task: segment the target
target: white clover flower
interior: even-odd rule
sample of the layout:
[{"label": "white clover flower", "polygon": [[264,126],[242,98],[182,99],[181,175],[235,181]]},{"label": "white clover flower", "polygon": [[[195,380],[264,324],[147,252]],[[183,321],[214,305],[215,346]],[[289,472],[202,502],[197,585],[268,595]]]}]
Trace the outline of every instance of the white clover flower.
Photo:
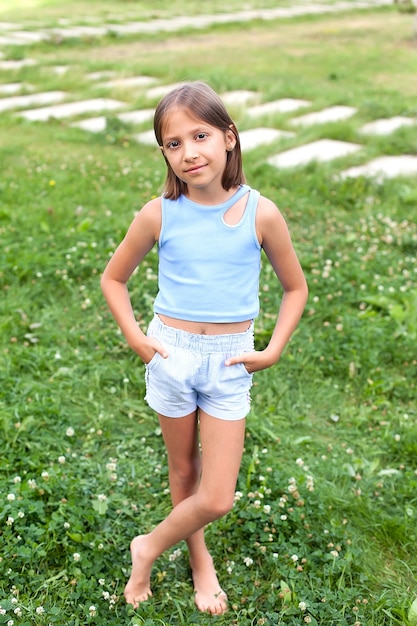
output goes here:
[{"label": "white clover flower", "polygon": [[0,615],[4,615],[6,614],[6,610],[1,607],[0,608]]},{"label": "white clover flower", "polygon": [[287,519],[287,515],[284,514],[280,516],[280,518],[282,521],[286,521]]},{"label": "white clover flower", "polygon": [[304,460],[301,458],[297,458],[296,460],[296,464],[300,467],[302,467],[304,464]]},{"label": "white clover flower", "polygon": [[89,608],[89,612],[91,616],[95,616],[96,614],[96,607],[93,605],[92,604]]},{"label": "white clover flower", "polygon": [[9,526],[13,525],[14,521],[15,521],[13,517],[9,516],[7,519],[6,524]]},{"label": "white clover flower", "polygon": [[28,485],[30,489],[35,489],[37,488],[37,484],[35,480],[33,479],[29,479],[28,481]]},{"label": "white clover flower", "polygon": [[16,498],[15,494],[11,493],[10,492],[7,496],[7,500],[10,501],[10,502],[15,500]]},{"label": "white clover flower", "polygon": [[335,558],[336,558],[340,555],[339,554],[337,550],[333,550],[329,553]]},{"label": "white clover flower", "polygon": [[39,614],[39,615],[44,613],[44,607],[42,606],[38,606],[36,609],[36,613]]},{"label": "white clover flower", "polygon": [[298,607],[301,611],[305,611],[307,607],[306,603],[302,601],[300,603],[299,601]]},{"label": "white clover flower", "polygon": [[73,560],[77,562],[80,560],[81,556],[79,553],[74,553],[73,556]]},{"label": "white clover flower", "polygon": [[23,518],[25,517],[25,513],[23,511],[19,511],[18,514],[18,518],[22,519]]},{"label": "white clover flower", "polygon": [[70,437],[74,436],[75,433],[74,428],[70,427],[68,427],[66,431],[66,436]]},{"label": "white clover flower", "polygon": [[100,501],[105,501],[107,500],[107,496],[104,494],[98,494],[97,499]]},{"label": "white clover flower", "polygon": [[294,554],[291,557],[291,559],[294,563],[298,561],[299,559],[298,555]]},{"label": "white clover flower", "polygon": [[18,616],[19,617],[21,617],[22,613],[22,611],[20,607],[16,607],[14,610],[14,614]]},{"label": "white clover flower", "polygon": [[252,565],[253,563],[253,559],[249,557],[245,557],[243,560],[246,566],[248,567]]},{"label": "white clover flower", "polygon": [[179,549],[174,550],[169,556],[169,561],[171,561],[172,562],[181,557],[182,553],[181,549],[177,548]]},{"label": "white clover flower", "polygon": [[264,505],[263,509],[266,514],[269,514],[271,511],[271,506],[269,505]]},{"label": "white clover flower", "polygon": [[64,522],[63,527],[64,525],[64,529],[69,529],[70,527],[70,523],[68,522]]},{"label": "white clover flower", "polygon": [[47,481],[48,479],[49,481],[49,473],[47,471],[43,471],[41,475],[43,479]]},{"label": "white clover flower", "polygon": [[103,586],[105,584],[105,580],[104,578],[100,578],[98,581],[99,585]]},{"label": "white clover flower", "polygon": [[21,477],[19,476],[15,476],[13,480],[14,483],[16,484],[21,483]]},{"label": "white clover flower", "polygon": [[236,502],[240,500],[243,496],[243,493],[239,491],[236,491],[234,497],[234,501]]},{"label": "white clover flower", "polygon": [[65,464],[66,461],[66,457],[62,455],[58,457],[58,463],[61,464]]},{"label": "white clover flower", "polygon": [[9,621],[8,619],[7,626],[14,626],[14,621],[15,620],[11,619]]}]

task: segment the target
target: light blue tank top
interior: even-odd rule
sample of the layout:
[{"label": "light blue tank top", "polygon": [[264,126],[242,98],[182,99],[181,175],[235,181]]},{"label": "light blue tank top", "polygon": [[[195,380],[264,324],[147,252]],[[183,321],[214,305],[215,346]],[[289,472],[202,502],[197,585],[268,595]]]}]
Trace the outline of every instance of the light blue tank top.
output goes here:
[{"label": "light blue tank top", "polygon": [[[159,259],[159,291],[154,303],[154,311],[177,319],[206,322],[235,322],[253,319],[259,314],[259,280],[261,256],[261,247],[258,241],[255,226],[256,211],[260,194],[246,185],[241,185],[234,195],[222,204],[205,206],[191,201],[182,194],[177,200],[162,199],[162,224],[158,247]],[[224,213],[247,193],[248,199],[243,216],[237,224],[229,225],[224,221]]]}]

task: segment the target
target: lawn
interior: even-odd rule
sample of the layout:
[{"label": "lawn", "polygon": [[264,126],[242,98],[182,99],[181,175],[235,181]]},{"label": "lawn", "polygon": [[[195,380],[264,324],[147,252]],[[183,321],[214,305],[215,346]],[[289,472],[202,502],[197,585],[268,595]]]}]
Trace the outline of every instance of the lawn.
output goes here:
[{"label": "lawn", "polygon": [[[312,111],[339,104],[357,107],[356,115],[342,122],[300,128],[294,136],[248,152],[244,157],[247,181],[277,203],[287,220],[310,287],[310,298],[303,319],[279,364],[256,375],[245,449],[233,512],[207,529],[207,536],[231,607],[223,617],[202,616],[194,607],[186,550],[182,544],[158,559],[152,575],[153,599],[134,611],[123,602],[123,591],[130,569],[129,542],[134,535],[150,530],[170,510],[166,458],[156,419],[144,401],[143,366],[125,344],[106,307],[99,286],[100,274],[135,213],[162,189],[166,168],[156,148],[135,142],[134,133],[150,128],[149,123],[133,127],[108,114],[106,130],[93,134],[72,126],[70,119],[30,122],[10,111],[0,113],[0,229],[2,249],[0,268],[0,419],[2,450],[0,458],[0,623],[12,626],[228,625],[415,626],[417,618],[408,612],[417,595],[417,390],[417,264],[417,177],[341,180],[340,171],[382,155],[417,154],[417,124],[384,136],[361,136],[359,128],[368,121],[402,115],[417,119],[417,48],[410,15],[385,7],[333,14],[220,25],[174,33],[53,39],[28,46],[3,47],[4,60],[36,59],[36,65],[0,71],[0,84],[24,82],[24,92],[64,90],[70,100],[104,97],[122,100],[133,110],[157,104],[140,90],[104,86],[87,78],[91,72],[114,72],[117,77],[144,74],[164,84],[189,79],[205,79],[220,93],[244,88],[258,92],[260,102],[289,97],[309,100]],[[18,21],[26,29],[66,24],[94,24],[187,14],[189,2],[150,2],[49,2],[0,0],[0,21]],[[273,154],[323,137],[362,144],[362,150],[343,159],[294,169],[275,169],[265,161]],[[129,285],[138,321],[144,328],[151,317],[156,285],[157,254],[149,256]],[[266,345],[281,298],[267,264],[261,280],[262,313],[256,323],[256,347]],[[242,10],[241,1],[197,3],[191,12]],[[258,124],[292,131],[289,113],[265,116]],[[230,108],[240,131],[255,126],[243,106]],[[245,9],[276,6],[266,1],[245,3]]]}]

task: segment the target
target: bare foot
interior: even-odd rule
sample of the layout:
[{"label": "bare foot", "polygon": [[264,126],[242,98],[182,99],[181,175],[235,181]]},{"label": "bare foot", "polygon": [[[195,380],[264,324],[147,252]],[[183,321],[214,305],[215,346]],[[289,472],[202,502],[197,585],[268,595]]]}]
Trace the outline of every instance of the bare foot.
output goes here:
[{"label": "bare foot", "polygon": [[136,610],[140,603],[148,599],[153,595],[150,586],[150,576],[152,563],[151,565],[144,555],[143,545],[146,540],[144,535],[135,537],[132,541],[130,546],[132,562],[132,568],[130,577],[125,587],[124,594],[127,603],[132,605]]},{"label": "bare foot", "polygon": [[208,553],[204,559],[200,559],[198,563],[190,559],[190,564],[192,569],[195,595],[195,603],[200,611],[217,615],[225,613],[228,607],[227,602],[227,594],[221,589],[213,563],[212,556]]}]

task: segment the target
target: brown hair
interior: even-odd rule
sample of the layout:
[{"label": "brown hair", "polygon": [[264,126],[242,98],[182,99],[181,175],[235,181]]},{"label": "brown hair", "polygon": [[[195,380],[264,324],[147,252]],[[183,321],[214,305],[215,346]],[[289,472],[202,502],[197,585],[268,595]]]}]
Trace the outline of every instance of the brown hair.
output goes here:
[{"label": "brown hair", "polygon": [[[231,130],[237,140],[234,149],[227,153],[227,159],[222,178],[222,186],[226,190],[244,183],[245,177],[243,172],[241,148],[237,129],[221,99],[212,88],[202,82],[197,81],[187,83],[173,90],[161,99],[156,108],[154,116],[154,130],[156,139],[159,146],[163,146],[162,131],[166,115],[173,107],[181,107],[186,109],[198,119],[224,132]],[[187,185],[176,176],[164,155],[168,169],[164,189],[164,196],[170,199],[176,199],[187,191]]]}]

